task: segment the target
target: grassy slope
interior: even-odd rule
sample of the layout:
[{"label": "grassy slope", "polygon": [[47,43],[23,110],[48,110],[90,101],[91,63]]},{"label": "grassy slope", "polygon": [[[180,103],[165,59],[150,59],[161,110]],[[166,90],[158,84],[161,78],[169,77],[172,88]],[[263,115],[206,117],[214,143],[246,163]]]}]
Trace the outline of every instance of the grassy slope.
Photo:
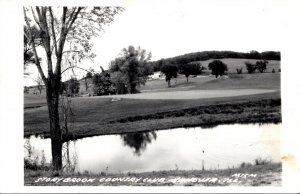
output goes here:
[{"label": "grassy slope", "polygon": [[[280,73],[266,73],[264,74],[255,74],[251,75],[247,74],[239,75],[241,77],[237,79],[231,76],[227,79],[214,79],[202,82],[202,78],[193,78],[190,87],[175,87],[170,90],[177,90],[198,89],[221,89],[234,88],[238,89],[247,88],[265,88],[278,90],[278,92],[266,94],[262,94],[224,98],[206,99],[184,100],[147,100],[123,99],[112,103],[111,99],[106,99],[94,97],[86,98],[73,98],[73,108],[75,115],[74,132],[80,137],[102,134],[120,133],[138,131],[142,131],[158,129],[163,129],[186,126],[191,126],[218,123],[224,123],[245,122],[251,118],[261,110],[259,107],[250,107],[240,112],[238,106],[243,107],[248,107],[248,101],[255,101],[260,105],[260,100],[269,99],[280,99],[279,85]],[[43,107],[32,109],[26,109],[24,115],[24,136],[41,133],[49,135],[49,125],[47,107]],[[196,107],[200,110],[205,109],[205,106],[220,104],[220,103],[235,104],[234,107],[225,106],[235,114],[222,114],[214,112],[206,114],[201,113],[194,115],[187,114],[189,109]],[[273,107],[268,106],[258,116],[256,122],[270,122],[276,120],[281,120],[280,109],[280,105]],[[135,119],[140,116],[145,119]],[[122,123],[117,121],[123,119]],[[131,122],[123,122],[127,120]]]},{"label": "grassy slope", "polygon": [[158,92],[162,91],[183,90],[191,90],[195,89],[204,90],[216,90],[220,89],[224,90],[229,89],[280,89],[280,73],[256,73],[254,74],[230,74],[228,79],[224,78],[219,78],[217,79],[213,77],[194,77],[190,76],[189,83],[186,82],[186,78],[184,76],[180,76],[176,79],[171,79],[172,87],[170,88],[167,87],[167,83],[162,79],[158,80],[154,80],[148,81],[145,85],[140,87],[141,92],[154,92],[152,91]]},{"label": "grassy slope", "polygon": [[[247,72],[246,67],[244,63],[244,62],[248,61],[254,64],[259,60],[253,59],[239,59],[231,58],[227,58],[225,59],[219,59],[222,61],[226,64],[228,65],[228,73],[236,73],[236,68],[243,68],[243,72],[245,73]],[[280,66],[280,61],[274,60],[269,60],[267,65],[267,69],[266,72],[271,72],[273,68],[274,68],[277,73]],[[208,67],[208,64],[214,60],[212,59],[208,60],[202,61],[198,61],[201,62],[203,66]]]}]

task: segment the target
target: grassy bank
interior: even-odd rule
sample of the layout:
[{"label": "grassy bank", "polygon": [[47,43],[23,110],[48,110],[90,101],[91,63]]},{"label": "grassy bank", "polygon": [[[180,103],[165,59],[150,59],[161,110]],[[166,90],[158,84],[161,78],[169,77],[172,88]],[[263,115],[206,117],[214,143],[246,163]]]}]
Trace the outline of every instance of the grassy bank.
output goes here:
[{"label": "grassy bank", "polygon": [[[239,123],[260,123],[281,122],[281,105],[279,92],[275,93],[213,99],[179,100],[147,100],[125,99],[115,102],[110,99],[89,98],[83,99],[78,98],[73,101],[74,106],[75,120],[72,131],[74,134],[68,138],[80,138],[97,135],[114,134],[118,134],[130,132],[147,131],[183,127],[202,126],[222,124]],[[34,109],[26,110],[24,120],[24,136],[27,137],[31,135],[41,134],[49,138],[49,129],[48,114],[46,106]]]},{"label": "grassy bank", "polygon": [[247,165],[242,165],[238,168],[234,168],[221,170],[182,170],[158,171],[139,173],[125,173],[111,174],[102,172],[98,174],[82,173],[60,173],[47,170],[33,170],[25,169],[25,185],[36,186],[94,186],[117,186],[121,185],[134,186],[176,186],[180,185],[187,186],[281,186],[281,178],[282,166],[278,163],[265,163],[267,164]]}]

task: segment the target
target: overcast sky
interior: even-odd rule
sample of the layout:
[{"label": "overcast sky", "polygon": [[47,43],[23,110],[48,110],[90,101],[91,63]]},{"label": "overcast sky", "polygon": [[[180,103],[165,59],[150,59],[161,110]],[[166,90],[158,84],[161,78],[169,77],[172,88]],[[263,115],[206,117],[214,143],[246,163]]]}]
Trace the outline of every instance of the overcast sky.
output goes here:
[{"label": "overcast sky", "polygon": [[[93,51],[97,54],[93,64],[91,61],[85,61],[81,66],[86,68],[91,67],[99,71],[99,64],[107,69],[109,62],[118,56],[122,48],[128,47],[129,45],[138,46],[152,53],[152,60],[206,50],[227,50],[248,52],[251,50],[263,51],[272,50],[280,51],[280,47],[282,39],[279,38],[281,33],[286,29],[283,25],[287,25],[285,16],[288,16],[289,12],[286,12],[287,4],[280,0],[266,1],[248,1],[232,0],[222,1],[218,0],[202,1],[181,1],[177,0],[169,1],[133,1],[125,2],[125,11],[120,14],[115,18],[115,22],[105,28],[105,32],[103,32],[97,37],[93,39],[94,43]],[[28,69],[32,73],[32,77],[36,77],[37,72],[36,67],[32,67]],[[35,84],[30,79],[26,79],[25,85]],[[80,78],[85,72],[76,71]],[[63,79],[67,79],[71,73],[64,75]]]}]

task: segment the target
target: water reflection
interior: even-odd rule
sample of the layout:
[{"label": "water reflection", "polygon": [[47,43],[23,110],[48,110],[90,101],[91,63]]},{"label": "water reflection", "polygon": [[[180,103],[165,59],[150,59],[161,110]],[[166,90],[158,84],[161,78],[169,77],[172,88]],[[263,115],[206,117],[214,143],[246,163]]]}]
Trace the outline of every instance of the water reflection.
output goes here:
[{"label": "water reflection", "polygon": [[[107,172],[113,173],[124,172],[139,172],[163,170],[172,170],[211,169],[225,169],[229,167],[237,167],[244,162],[253,164],[256,158],[268,158],[274,162],[280,162],[280,133],[281,125],[238,125],[221,125],[216,127],[211,130],[204,130],[198,127],[187,129],[182,128],[152,132],[140,133],[132,133],[121,135],[112,135],[98,136],[81,139],[64,143],[63,148],[63,165],[65,171],[74,172],[80,172],[89,171],[94,173]],[[32,136],[24,141],[25,158],[40,164],[50,164],[51,160],[51,143],[50,139],[45,139]]]},{"label": "water reflection", "polygon": [[69,172],[72,173],[76,171],[76,169],[78,162],[78,157],[76,148],[72,153],[71,145],[72,143],[74,147],[75,146],[75,142],[72,142],[70,141],[65,143],[64,142],[62,151],[63,153],[63,169],[65,172]]},{"label": "water reflection", "polygon": [[157,136],[156,132],[154,131],[150,132],[145,132],[133,133],[123,134],[122,133],[121,138],[125,146],[130,146],[128,147],[133,148],[134,152],[137,156],[140,156],[142,152],[146,150],[147,144],[151,143],[153,141],[151,140],[156,140]]}]

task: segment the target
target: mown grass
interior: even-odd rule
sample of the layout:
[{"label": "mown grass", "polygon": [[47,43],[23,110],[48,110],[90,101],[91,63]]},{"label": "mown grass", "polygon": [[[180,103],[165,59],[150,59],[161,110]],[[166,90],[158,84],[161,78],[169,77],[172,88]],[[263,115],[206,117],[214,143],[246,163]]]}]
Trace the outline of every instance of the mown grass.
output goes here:
[{"label": "mown grass", "polygon": [[[223,97],[219,98],[170,100],[162,99],[158,100],[146,99],[122,99],[118,101],[113,101],[109,98],[100,98],[96,97],[84,98],[77,97],[72,99],[72,108],[75,115],[72,132],[73,131],[74,138],[78,138],[96,135],[115,134],[119,134],[128,132],[145,131],[182,127],[203,126],[230,123],[239,123],[280,122],[281,118],[280,89],[280,73],[260,73],[258,74],[240,74],[230,75],[228,79],[202,78],[195,78],[191,79],[190,85],[170,88],[174,90],[201,90],[220,89],[224,90],[229,89],[273,89],[277,91],[272,93],[230,97]],[[24,136],[27,137],[31,135],[42,134],[49,137],[49,121],[47,108],[45,105],[38,108],[24,109]],[[39,104],[40,102],[36,96],[29,101],[30,104],[34,103],[35,98]],[[166,88],[161,82],[160,88]],[[160,82],[165,80],[154,80]],[[25,97],[25,106],[27,102]]]},{"label": "mown grass", "polygon": [[147,81],[145,85],[140,87],[141,92],[149,92],[154,91],[158,92],[163,91],[171,91],[175,90],[178,91],[198,89],[201,90],[216,90],[221,89],[219,90],[234,89],[280,89],[280,73],[258,73],[250,74],[247,73],[243,74],[229,74],[227,78],[217,78],[217,80],[214,76],[208,77],[196,77],[190,76],[188,84],[185,77],[181,75],[176,79],[171,80],[172,87],[168,89],[165,79]]},{"label": "mown grass", "polygon": [[[113,103],[110,99],[88,98],[75,98],[73,101],[73,111],[75,115],[75,119],[73,131],[74,138],[79,138],[96,135],[115,134],[119,134],[128,132],[147,131],[173,128],[211,125],[229,123],[238,123],[281,122],[280,92],[264,94],[212,99],[178,100],[148,100],[122,99]],[[25,110],[24,117],[24,136],[27,137],[31,135],[41,134],[49,138],[49,125],[47,107],[42,107],[38,108]]]}]

